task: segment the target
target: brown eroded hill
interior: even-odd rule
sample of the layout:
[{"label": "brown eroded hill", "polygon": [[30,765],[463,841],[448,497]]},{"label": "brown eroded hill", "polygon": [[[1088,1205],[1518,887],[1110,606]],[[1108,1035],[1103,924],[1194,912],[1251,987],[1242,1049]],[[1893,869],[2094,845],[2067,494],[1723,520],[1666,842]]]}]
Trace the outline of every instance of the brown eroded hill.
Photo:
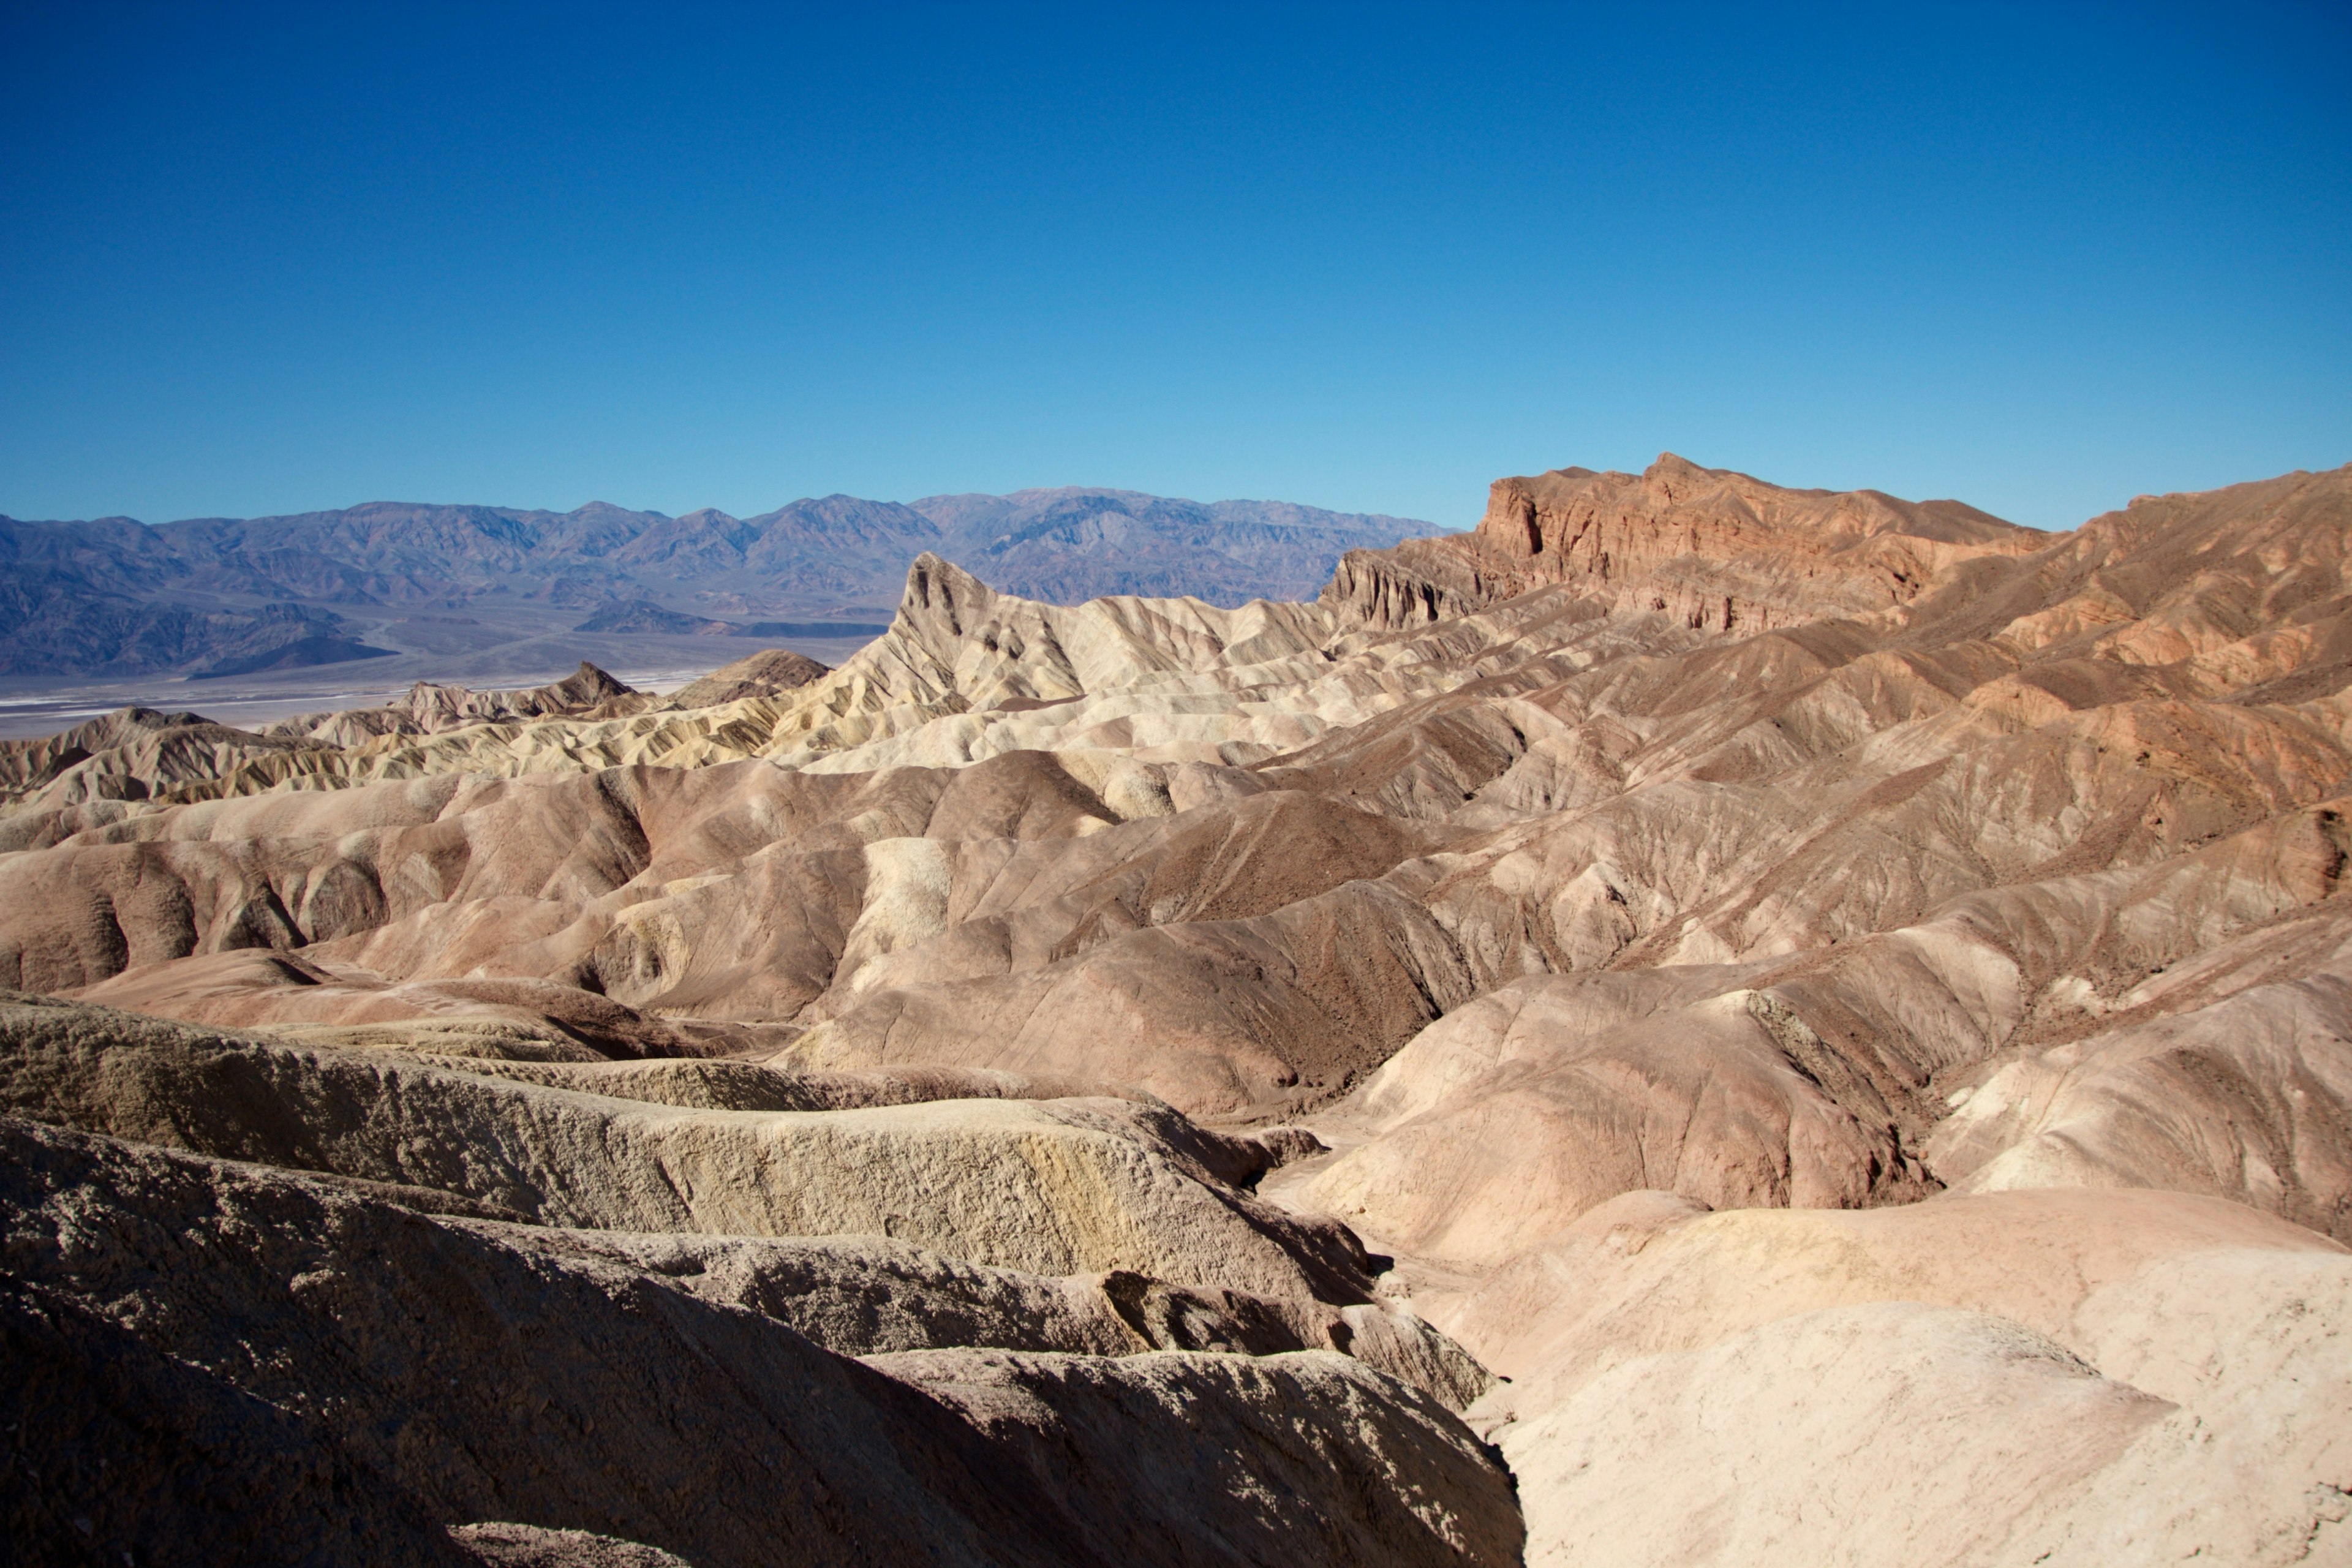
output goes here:
[{"label": "brown eroded hill", "polygon": [[[2352,1394],[2352,916],[2338,894],[2352,846],[2352,468],[2138,501],[2062,536],[2026,531],[1955,502],[1784,489],[1665,456],[1641,476],[1570,469],[1499,483],[1476,533],[1349,554],[1315,605],[1108,597],[1065,607],[1009,596],[929,554],[915,561],[890,632],[835,670],[731,667],[665,702],[585,684],[559,701],[424,688],[401,708],[299,722],[267,737],[135,713],[0,757],[0,984],[70,999],[21,1011],[0,1084],[70,1200],[171,1215],[237,1182],[411,1217],[448,1268],[520,1268],[783,1325],[803,1355],[862,1355],[953,1443],[1110,1445],[1099,1463],[1148,1465],[1171,1408],[1214,1410],[1233,1467],[1196,1484],[1307,1499],[1301,1511],[1170,1528],[1169,1561],[1349,1561],[1521,1552],[1536,1562],[2306,1562],[2346,1552],[2352,1453],[2328,1412]],[[510,1510],[398,1465],[384,1494],[411,1523],[583,1531],[733,1562],[721,1536],[566,1502]],[[1310,1483],[1264,1413],[1283,1399],[1341,1401],[1358,1445]],[[138,1313],[36,1247],[12,1270],[119,1334]],[[309,1442],[347,1440],[225,1363],[197,1361]],[[1118,1469],[1092,1513],[1047,1488],[1005,1506],[1126,1519]],[[1323,1357],[1276,1394],[1239,1357]],[[1464,1406],[1517,1478],[1512,1504],[1455,1415]],[[945,1480],[919,1519],[976,1518]],[[877,1468],[848,1493],[909,1512]]]}]

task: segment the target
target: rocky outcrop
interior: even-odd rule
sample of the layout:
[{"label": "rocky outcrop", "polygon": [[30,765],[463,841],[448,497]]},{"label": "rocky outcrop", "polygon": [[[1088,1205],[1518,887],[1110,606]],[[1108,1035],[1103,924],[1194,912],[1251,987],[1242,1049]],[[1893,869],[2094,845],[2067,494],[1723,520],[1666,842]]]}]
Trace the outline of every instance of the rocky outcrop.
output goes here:
[{"label": "rocky outcrop", "polygon": [[981,1263],[1048,1275],[1123,1269],[1191,1284],[1345,1303],[1366,1300],[1370,1263],[1344,1226],[1293,1217],[1225,1184],[1192,1151],[1181,1117],[1136,1113],[1120,1101],[957,1100],[835,1111],[707,1110],[588,1094],[373,1055],[289,1048],[153,1024],[96,1010],[16,1003],[0,1011],[0,1111],[143,1142],[443,1193],[541,1224],[633,1231],[762,1236],[887,1235]]},{"label": "rocky outcrop", "polygon": [[1493,1377],[1450,1339],[1400,1306],[1377,1301],[1336,1307],[1297,1296],[1266,1296],[1169,1282],[1125,1269],[1054,1279],[982,1265],[877,1236],[802,1239],[584,1231],[493,1226],[492,1235],[515,1248],[609,1259],[670,1279],[703,1299],[742,1306],[777,1319],[837,1353],[858,1355],[972,1346],[1026,1352],[1126,1356],[1156,1350],[1261,1354],[1329,1349],[1346,1352],[1458,1411],[1492,1387]]},{"label": "rocky outcrop", "polygon": [[1876,491],[1834,492],[1782,489],[1732,471],[1705,468],[1668,453],[1638,476],[1571,468],[1494,482],[1486,513],[1473,533],[1348,556],[1324,598],[1373,626],[1393,629],[1466,613],[1545,585],[1562,584],[1615,615],[1658,615],[1701,632],[1761,632],[1827,617],[1867,616],[1909,605],[1935,580],[1971,559],[2030,554],[2044,539],[1956,501],[1906,502]]},{"label": "rocky outcrop", "polygon": [[1441,1405],[1343,1356],[1148,1354],[1131,1359],[941,1350],[856,1362],[827,1352],[774,1317],[699,1296],[664,1275],[584,1253],[506,1245],[497,1228],[449,1223],[334,1184],[0,1121],[0,1321],[13,1370],[4,1393],[12,1463],[0,1500],[17,1544],[167,1563],[305,1557],[434,1562],[515,1561],[494,1548],[632,1542],[697,1563],[944,1562],[1004,1563],[1359,1561],[1508,1563],[1520,1539],[1507,1477]]},{"label": "rocky outcrop", "polygon": [[782,647],[761,650],[725,666],[670,694],[670,701],[685,709],[714,707],[755,697],[772,697],[804,685],[828,673],[827,666]]}]

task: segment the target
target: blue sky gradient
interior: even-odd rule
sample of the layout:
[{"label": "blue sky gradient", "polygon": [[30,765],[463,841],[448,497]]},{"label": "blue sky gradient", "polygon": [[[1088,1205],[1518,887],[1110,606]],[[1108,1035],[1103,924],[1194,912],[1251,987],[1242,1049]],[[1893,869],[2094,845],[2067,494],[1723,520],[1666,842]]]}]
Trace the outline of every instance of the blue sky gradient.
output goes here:
[{"label": "blue sky gradient", "polygon": [[807,493],[887,497],[1079,483],[1475,521],[1491,478],[1566,464],[1639,468],[1662,448],[1786,483],[1958,497],[2027,524],[2064,528],[2142,491],[2191,489],[2352,460],[2352,7],[1705,8],[999,8],[404,6],[6,6],[0,19],[0,510],[20,517],[252,515],[391,499],[758,511]]}]

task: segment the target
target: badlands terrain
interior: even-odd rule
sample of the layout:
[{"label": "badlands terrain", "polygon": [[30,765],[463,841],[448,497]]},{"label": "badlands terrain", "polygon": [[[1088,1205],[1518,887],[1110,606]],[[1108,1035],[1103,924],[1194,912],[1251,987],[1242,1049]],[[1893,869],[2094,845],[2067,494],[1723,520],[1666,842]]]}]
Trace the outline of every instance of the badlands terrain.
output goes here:
[{"label": "badlands terrain", "polygon": [[1019,599],[923,553],[886,633],[836,668],[767,653],[661,699],[593,670],[527,693],[423,685],[394,704],[247,730],[137,709],[0,754],[0,1307],[5,1533],[45,1561],[819,1563],[2288,1564],[2352,1558],[2352,470],[2138,500],[2066,535],[2031,532],[1954,502],[1785,489],[1665,456],[1642,475],[1569,469],[1499,481],[1475,532],[1348,553],[1315,603]]}]

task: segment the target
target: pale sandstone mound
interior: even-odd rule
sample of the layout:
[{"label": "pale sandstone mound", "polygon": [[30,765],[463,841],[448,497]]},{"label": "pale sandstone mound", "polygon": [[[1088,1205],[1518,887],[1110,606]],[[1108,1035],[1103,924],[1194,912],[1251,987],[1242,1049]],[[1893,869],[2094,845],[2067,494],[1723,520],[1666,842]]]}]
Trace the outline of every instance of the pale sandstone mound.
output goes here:
[{"label": "pale sandstone mound", "polygon": [[383,1055],[292,1049],[152,1024],[98,1009],[17,1004],[0,1010],[0,1109],[32,1119],[203,1152],[452,1193],[541,1223],[608,1229],[761,1236],[888,1235],[972,1260],[1049,1275],[1114,1269],[1260,1294],[1361,1301],[1370,1283],[1366,1256],[1343,1226],[1285,1215],[1222,1183],[1178,1143],[1161,1140],[1126,1101],[960,1100],[807,1113],[708,1110],[611,1099],[439,1068]]},{"label": "pale sandstone mound", "polygon": [[10,1341],[9,1432],[40,1431],[4,1492],[12,1537],[170,1563],[310,1555],[348,1560],[509,1561],[473,1542],[638,1543],[697,1563],[841,1563],[1513,1562],[1520,1538],[1507,1478],[1442,1405],[1342,1356],[1147,1356],[1130,1361],[931,1351],[902,1367],[843,1360],[762,1314],[715,1303],[613,1261],[530,1251],[313,1180],[2,1121],[0,1320]]},{"label": "pale sandstone mound", "polygon": [[[2120,1460],[2168,1411],[2164,1402],[2105,1381],[2059,1346],[1987,1316],[1904,1303],[1835,1309],[1769,1324],[1699,1352],[1645,1359],[1622,1366],[1507,1438],[1505,1449],[1528,1499],[1531,1563],[1733,1564],[1988,1563],[2036,1559],[2016,1537],[2016,1523]],[[1659,1479],[1678,1478],[1671,1503]]]},{"label": "pale sandstone mound", "polygon": [[1808,1027],[1737,969],[1711,968],[1514,982],[1434,1024],[1376,1074],[1364,1097],[1381,1134],[1320,1173],[1309,1191],[1331,1213],[1374,1217],[1382,1240],[1416,1254],[1491,1267],[1572,1215],[1626,1190],[1669,1188],[1713,1206],[1851,1205],[1922,1196],[1924,1173],[1887,1118],[1865,1123],[1829,1095],[1786,1041]]},{"label": "pale sandstone mound", "polygon": [[1716,1212],[1665,1193],[1631,1192],[1592,1210],[1492,1273],[1448,1315],[1518,1385],[1506,1405],[1585,1376],[1627,1355],[1695,1348],[1752,1326],[1822,1308],[1906,1300],[1995,1313],[2053,1339],[2069,1339],[2085,1297],[2177,1254],[2251,1249],[2340,1259],[2346,1248],[2313,1233],[2236,1204],[2176,1193],[2056,1190],[1942,1198],[1874,1211],[1753,1209]]},{"label": "pale sandstone mound", "polygon": [[[1529,1510],[1531,1562],[1986,1563],[2029,1561],[2162,1563],[2193,1556],[2259,1563],[2333,1560],[2352,1458],[2338,1415],[2352,1389],[2352,1255],[2308,1232],[2231,1204],[2170,1194],[2053,1192],[1947,1199],[1865,1214],[1705,1210],[1665,1194],[1628,1194],[1496,1272],[1448,1321],[1512,1379],[1475,1407],[1512,1462]],[[1686,1478],[1672,1491],[1655,1485],[1661,1472]]]}]

